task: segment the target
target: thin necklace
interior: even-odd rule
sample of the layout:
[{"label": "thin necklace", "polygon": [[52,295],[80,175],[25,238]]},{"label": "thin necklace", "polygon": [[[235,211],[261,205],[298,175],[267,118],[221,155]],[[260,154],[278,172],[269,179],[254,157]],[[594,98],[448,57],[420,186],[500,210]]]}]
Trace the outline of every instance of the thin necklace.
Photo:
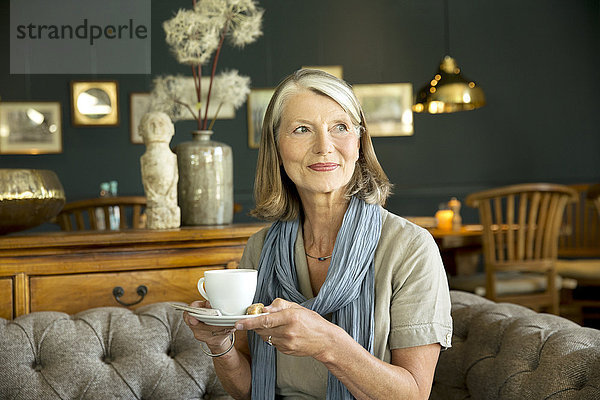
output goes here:
[{"label": "thin necklace", "polygon": [[319,261],[324,261],[332,257],[332,255],[327,256],[323,257],[318,257],[312,256],[305,252],[306,256],[310,257],[311,258],[315,259]]}]

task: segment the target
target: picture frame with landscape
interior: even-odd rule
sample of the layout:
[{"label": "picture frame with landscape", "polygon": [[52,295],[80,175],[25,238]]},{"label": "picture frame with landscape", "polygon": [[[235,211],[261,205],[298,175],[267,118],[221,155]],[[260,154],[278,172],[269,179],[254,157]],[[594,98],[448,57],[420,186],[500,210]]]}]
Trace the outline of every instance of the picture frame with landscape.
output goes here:
[{"label": "picture frame with landscape", "polygon": [[414,134],[412,104],[412,84],[408,83],[391,83],[389,84],[357,84],[353,85],[354,91],[363,108],[369,132],[371,137],[392,136],[410,136]]},{"label": "picture frame with landscape", "polygon": [[249,147],[255,149],[259,148],[262,129],[262,124],[267,107],[272,96],[275,90],[274,88],[260,88],[256,89],[251,89],[247,102],[248,134],[248,143]]},{"label": "picture frame with landscape", "polygon": [[130,111],[130,140],[132,144],[143,144],[143,139],[138,130],[139,125],[143,116],[150,110],[151,93],[147,92],[132,92],[129,97]]},{"label": "picture frame with landscape", "polygon": [[62,118],[60,102],[0,102],[0,154],[48,154],[62,152]]}]

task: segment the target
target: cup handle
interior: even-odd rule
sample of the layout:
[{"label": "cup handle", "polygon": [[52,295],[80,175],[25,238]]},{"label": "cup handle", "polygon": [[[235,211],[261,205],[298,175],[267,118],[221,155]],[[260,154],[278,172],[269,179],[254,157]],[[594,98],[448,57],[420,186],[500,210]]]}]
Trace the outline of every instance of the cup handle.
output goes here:
[{"label": "cup handle", "polygon": [[197,284],[197,286],[198,290],[203,297],[207,300],[209,300],[207,295],[204,289],[204,282],[205,278],[203,277],[201,278],[200,278]]}]

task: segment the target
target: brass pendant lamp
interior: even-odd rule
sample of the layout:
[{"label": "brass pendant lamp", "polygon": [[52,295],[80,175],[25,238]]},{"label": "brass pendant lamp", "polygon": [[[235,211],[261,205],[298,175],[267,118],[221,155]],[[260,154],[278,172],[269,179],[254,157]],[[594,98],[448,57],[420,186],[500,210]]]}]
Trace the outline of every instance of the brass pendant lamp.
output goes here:
[{"label": "brass pendant lamp", "polygon": [[442,113],[449,113],[458,111],[471,110],[484,106],[486,103],[483,91],[476,83],[462,76],[461,72],[454,58],[449,55],[449,32],[448,9],[448,0],[444,0],[446,55],[441,62],[438,71],[430,82],[418,91],[415,97],[415,103],[413,106],[413,111],[418,113],[425,112],[433,114]]}]

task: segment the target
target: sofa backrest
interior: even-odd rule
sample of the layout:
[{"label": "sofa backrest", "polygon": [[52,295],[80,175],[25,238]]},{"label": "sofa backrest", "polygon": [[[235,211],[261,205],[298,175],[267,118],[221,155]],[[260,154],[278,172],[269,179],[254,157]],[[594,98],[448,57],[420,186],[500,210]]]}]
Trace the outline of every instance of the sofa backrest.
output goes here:
[{"label": "sofa backrest", "polygon": [[[181,313],[172,309],[167,303],[157,303],[132,311],[122,308],[95,308],[73,315],[55,312],[38,312],[20,317],[12,321],[0,319],[0,398],[70,399],[74,398],[101,399],[117,398],[128,399],[154,398],[159,399],[229,399],[215,375],[210,358],[201,352],[199,343],[182,321]],[[560,317],[538,313],[514,304],[495,303],[469,293],[452,291],[452,313],[454,324],[452,347],[441,353],[434,380],[431,399],[600,399],[600,331],[580,326]]]},{"label": "sofa backrest", "polygon": [[505,303],[495,303],[483,298],[466,292],[451,291],[452,313],[454,327],[452,347],[441,353],[435,375],[431,398],[448,400],[469,398],[482,399],[600,399],[600,331],[590,328],[584,328],[568,320],[554,315],[538,313],[518,305]]},{"label": "sofa backrest", "polygon": [[213,399],[229,399],[215,375],[211,359],[201,352],[200,345],[183,322],[181,312],[174,310],[166,303],[157,303],[132,311],[122,308],[95,308],[73,315],[55,312],[38,312],[22,316],[12,321],[0,319],[0,399],[28,398],[43,399],[73,399],[77,398],[94,399],[201,399],[208,395]]}]

